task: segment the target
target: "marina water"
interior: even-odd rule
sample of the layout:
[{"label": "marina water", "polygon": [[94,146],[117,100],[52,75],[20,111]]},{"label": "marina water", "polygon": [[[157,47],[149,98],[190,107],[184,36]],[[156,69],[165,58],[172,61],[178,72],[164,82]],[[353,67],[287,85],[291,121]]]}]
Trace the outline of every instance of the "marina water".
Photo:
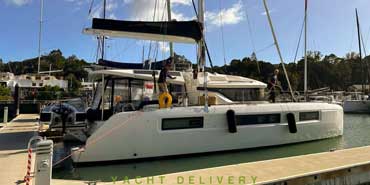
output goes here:
[{"label": "marina water", "polygon": [[188,157],[184,157],[172,159],[165,159],[140,162],[121,163],[121,164],[101,166],[85,167],[74,168],[59,170],[55,170],[53,173],[53,178],[71,179],[78,180],[87,180],[91,181],[95,180],[106,181],[112,181],[112,177],[127,177],[134,178],[137,176],[145,177],[186,171],[200,169],[257,161],[308,154],[323,152],[342,149],[358,147],[370,145],[370,115],[356,115],[346,114],[344,117],[344,135],[340,137],[330,139],[290,145],[246,150],[234,152],[227,152],[211,154],[199,155]]}]

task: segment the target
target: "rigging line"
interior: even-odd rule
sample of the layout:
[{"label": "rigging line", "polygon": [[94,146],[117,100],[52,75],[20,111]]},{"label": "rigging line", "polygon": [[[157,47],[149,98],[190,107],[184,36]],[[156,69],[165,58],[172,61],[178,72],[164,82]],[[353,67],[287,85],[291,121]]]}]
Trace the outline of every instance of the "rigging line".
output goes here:
[{"label": "rigging line", "polygon": [[[153,19],[152,19],[154,23],[156,17],[157,11],[158,0],[155,0],[155,4],[154,8]],[[148,57],[146,58],[150,59],[151,54],[152,50],[152,41],[149,41],[149,46]]]},{"label": "rigging line", "polygon": [[256,54],[256,48],[254,40],[254,35],[252,29],[251,23],[248,12],[249,12],[247,6],[246,0],[244,1],[243,1],[245,8],[246,17],[248,28],[250,39],[250,40],[252,44],[253,51],[252,56],[253,58],[253,52],[256,60],[256,62],[257,68],[259,73],[261,73],[260,68]]},{"label": "rigging line", "polygon": [[350,42],[348,51],[350,51],[348,52],[352,51],[354,39],[355,33],[355,26],[356,28],[355,24],[353,24],[352,29],[351,41]]},{"label": "rigging line", "polygon": [[[367,83],[370,83],[370,74],[369,65],[367,60],[363,60],[366,66],[367,79]],[[362,33],[361,34],[361,40],[364,52],[364,56],[366,57],[367,55],[365,46],[364,39]]]},{"label": "rigging line", "polygon": [[366,50],[366,46],[365,45],[363,36],[362,31],[360,31],[361,33],[360,32],[362,45],[364,52],[364,57],[368,56],[367,55]]},{"label": "rigging line", "polygon": [[[204,44],[207,52],[206,52],[211,66],[211,70],[213,73],[213,64],[210,54],[207,43],[204,37]],[[195,2],[196,1],[192,0],[193,8],[197,18],[199,17],[198,12],[196,7]],[[201,25],[199,25],[200,27],[201,29]]]},{"label": "rigging line", "polygon": [[[160,20],[164,21],[160,24],[160,30],[161,32],[163,28],[164,30],[164,24],[167,24],[165,23],[164,22],[165,12],[167,11],[163,11],[163,12],[162,16]],[[160,42],[158,41],[157,40],[156,48],[154,53],[155,55],[155,56],[156,61],[158,56],[159,50]],[[167,6],[167,2],[166,0],[164,4],[164,9],[162,10],[165,10]],[[165,32],[166,30],[165,34],[167,34],[167,27],[166,29]],[[162,56],[164,59],[164,55],[162,52]],[[161,43],[164,44],[164,42]],[[164,38],[164,35],[163,36]]]},{"label": "rigging line", "polygon": [[274,41],[275,46],[278,53],[281,64],[286,78],[286,80],[288,84],[289,90],[291,94],[293,100],[295,100],[295,96],[294,96],[292,88],[290,82],[289,78],[282,55],[280,48],[275,32],[272,21],[269,10],[267,4],[266,0],[263,0],[263,2],[265,9],[268,20],[268,21],[271,31]]},{"label": "rigging line", "polygon": [[274,44],[276,43],[273,43],[261,49],[256,51],[255,53],[260,53],[276,45]]},{"label": "rigging line", "polygon": [[89,7],[88,16],[90,16],[91,15],[94,3],[95,0],[91,0],[90,6]]},{"label": "rigging line", "polygon": [[220,18],[220,29],[221,33],[222,45],[222,50],[223,54],[224,64],[225,65],[227,64],[226,59],[225,41],[224,36],[224,29],[223,16],[222,1],[223,0],[219,0],[219,4]]},{"label": "rigging line", "polygon": [[298,41],[297,47],[295,53],[294,59],[293,62],[296,63],[297,59],[300,46],[302,38],[304,28],[305,22],[304,20],[301,28],[300,35]]},{"label": "rigging line", "polygon": [[369,28],[366,35],[365,34],[364,42],[367,42],[369,40],[370,28],[369,26]]},{"label": "rigging line", "polygon": [[246,0],[244,1],[243,2],[245,7],[246,17],[247,22],[248,26],[248,29],[250,37],[251,43],[252,43],[253,51],[256,52],[255,42],[254,39],[254,35],[252,29],[252,27],[248,12],[249,12],[247,6]]}]

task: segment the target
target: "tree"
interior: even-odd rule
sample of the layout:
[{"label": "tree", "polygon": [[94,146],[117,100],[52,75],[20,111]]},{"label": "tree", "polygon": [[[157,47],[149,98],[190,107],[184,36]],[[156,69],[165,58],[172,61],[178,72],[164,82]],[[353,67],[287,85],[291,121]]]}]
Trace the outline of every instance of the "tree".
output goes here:
[{"label": "tree", "polygon": [[[37,93],[37,96],[36,96],[38,100],[53,100],[62,98],[63,94],[63,89],[57,86],[45,86],[41,88],[40,88]],[[29,99],[34,99],[32,98],[31,98]]]},{"label": "tree", "polygon": [[10,88],[7,87],[3,85],[0,85],[0,100],[4,101],[5,100],[12,100],[11,93],[11,92]]}]

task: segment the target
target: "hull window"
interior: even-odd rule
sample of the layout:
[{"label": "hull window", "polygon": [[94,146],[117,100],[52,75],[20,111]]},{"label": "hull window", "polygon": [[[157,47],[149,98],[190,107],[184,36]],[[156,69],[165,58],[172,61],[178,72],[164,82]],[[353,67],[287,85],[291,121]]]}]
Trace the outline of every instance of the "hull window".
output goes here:
[{"label": "hull window", "polygon": [[281,115],[279,114],[262,114],[260,115],[237,115],[236,118],[237,125],[248,125],[265,124],[280,123],[281,118],[280,120]]},{"label": "hull window", "polygon": [[314,112],[303,112],[299,113],[299,119],[300,121],[304,121],[319,120],[320,119],[319,116],[320,115],[318,111]]},{"label": "hull window", "polygon": [[203,128],[204,122],[203,117],[197,117],[193,118],[176,118],[162,119],[162,130],[173,130],[184,129],[188,129]]}]

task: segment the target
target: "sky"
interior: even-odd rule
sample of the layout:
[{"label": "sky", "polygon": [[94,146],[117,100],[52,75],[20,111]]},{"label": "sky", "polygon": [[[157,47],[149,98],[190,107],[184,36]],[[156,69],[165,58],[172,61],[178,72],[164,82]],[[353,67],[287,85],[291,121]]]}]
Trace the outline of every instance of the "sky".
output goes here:
[{"label": "sky", "polygon": [[[276,50],[273,46],[273,39],[264,9],[262,0],[206,0],[206,39],[214,65],[222,65],[229,62],[233,59],[241,59],[257,52],[257,59],[276,63],[280,62]],[[308,0],[308,49],[321,51],[323,55],[333,53],[339,56],[343,56],[350,51],[357,51],[357,40],[355,18],[355,7],[359,10],[362,33],[367,47],[370,39],[370,22],[366,21],[370,14],[370,0]],[[55,49],[60,49],[65,56],[75,55],[89,62],[96,62],[97,42],[94,36],[82,34],[82,30],[91,26],[92,17],[102,17],[102,0],[44,0],[44,8],[41,49],[44,55]],[[0,57],[4,62],[21,60],[38,56],[38,40],[40,9],[40,0],[0,0]],[[293,62],[304,17],[304,0],[267,0],[274,26],[285,62]],[[145,52],[144,58],[156,58],[160,60],[169,56],[168,44],[121,38],[109,38],[107,41],[106,58],[110,60],[129,62],[141,62],[143,57],[143,47]],[[112,19],[153,21],[155,7],[157,7],[155,21],[167,16],[165,9],[165,0],[152,0],[107,0],[107,17]],[[178,20],[193,20],[195,16],[191,0],[171,0],[172,12],[172,18]],[[176,53],[184,55],[196,64],[196,46],[189,44],[183,44],[175,43],[174,49]],[[297,58],[303,57],[303,46],[301,44]],[[158,52],[149,49],[152,43],[152,48],[159,47]]]}]

